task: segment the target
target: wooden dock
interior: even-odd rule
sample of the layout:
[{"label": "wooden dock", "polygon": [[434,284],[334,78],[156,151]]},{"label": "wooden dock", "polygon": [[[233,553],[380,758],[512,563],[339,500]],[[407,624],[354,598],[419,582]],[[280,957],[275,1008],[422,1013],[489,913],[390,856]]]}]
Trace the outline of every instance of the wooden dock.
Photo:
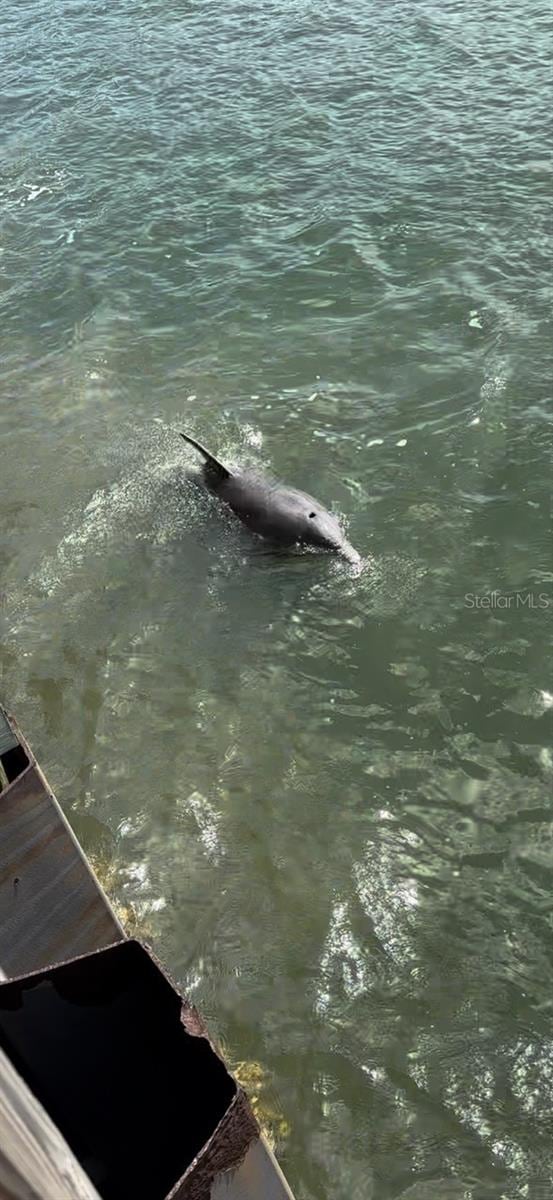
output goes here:
[{"label": "wooden dock", "polygon": [[[86,955],[126,940],[126,936],[29,747],[13,719],[0,706],[0,979],[7,981]],[[4,1052],[0,1050],[0,1200],[103,1200],[60,1131]],[[244,1093],[225,1069],[225,1074],[232,1082],[233,1099],[215,1129],[186,1171],[167,1196],[171,1200],[293,1200],[291,1191],[252,1114]],[[181,1021],[197,1037],[205,1038],[210,1054],[217,1055],[196,1013],[183,999]],[[127,1200],[151,1200],[150,1195],[133,1196]],[[186,1087],[194,1086],[194,1081],[187,1078]]]}]

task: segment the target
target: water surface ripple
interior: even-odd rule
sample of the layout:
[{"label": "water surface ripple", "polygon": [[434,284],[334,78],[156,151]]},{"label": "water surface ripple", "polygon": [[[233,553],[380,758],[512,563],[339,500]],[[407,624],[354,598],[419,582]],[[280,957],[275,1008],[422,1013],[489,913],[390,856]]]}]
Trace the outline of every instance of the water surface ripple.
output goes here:
[{"label": "water surface ripple", "polygon": [[[256,1080],[260,1109],[299,1200],[548,1200],[553,1195],[551,505],[550,6],[537,0],[421,1],[233,0],[217,5],[201,0],[4,0],[0,13],[2,80],[0,240],[2,696],[18,714],[88,852],[116,897],[188,990],[244,1077]],[[360,575],[325,558],[268,556],[186,480],[178,427],[188,428],[230,461],[266,467],[336,507],[367,564]]]}]

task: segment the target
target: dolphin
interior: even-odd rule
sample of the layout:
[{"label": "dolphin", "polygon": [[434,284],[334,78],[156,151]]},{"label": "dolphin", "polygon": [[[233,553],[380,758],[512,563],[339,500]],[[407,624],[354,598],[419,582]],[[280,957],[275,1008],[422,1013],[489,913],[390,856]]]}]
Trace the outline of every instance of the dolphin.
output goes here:
[{"label": "dolphin", "polygon": [[281,546],[304,545],[335,552],[354,564],[359,564],[362,558],[346,538],[337,519],[309,494],[282,484],[251,470],[232,472],[226,467],[199,442],[184,432],[179,435],[203,456],[203,481],[208,490],[228,505],[244,524],[255,533]]}]

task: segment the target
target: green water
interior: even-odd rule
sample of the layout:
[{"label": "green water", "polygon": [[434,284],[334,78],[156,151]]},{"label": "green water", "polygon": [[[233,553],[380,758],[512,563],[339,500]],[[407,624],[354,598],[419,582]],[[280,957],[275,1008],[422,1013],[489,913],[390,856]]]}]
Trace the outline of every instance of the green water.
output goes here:
[{"label": "green water", "polygon": [[[536,0],[422,1],[241,0],[3,0],[0,16],[2,66],[0,284],[0,559],[2,602],[1,693],[26,731],[87,851],[102,859],[119,903],[132,906],[156,949],[202,1010],[233,1061],[259,1064],[281,1162],[299,1200],[545,1200],[553,1194],[553,1053],[551,557],[551,300],[550,5]],[[229,461],[265,467],[336,509],[365,560],[362,572],[317,555],[274,559],[184,479],[192,458],[174,434],[184,426]]]}]

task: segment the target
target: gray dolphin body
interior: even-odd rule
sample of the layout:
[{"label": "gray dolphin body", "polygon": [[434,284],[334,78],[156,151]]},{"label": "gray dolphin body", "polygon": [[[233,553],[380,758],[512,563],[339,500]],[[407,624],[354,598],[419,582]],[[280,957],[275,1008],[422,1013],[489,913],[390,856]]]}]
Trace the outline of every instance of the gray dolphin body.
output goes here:
[{"label": "gray dolphin body", "polygon": [[233,473],[216,459],[203,445],[185,433],[180,433],[181,437],[199,451],[204,458],[203,479],[207,488],[228,505],[244,524],[254,532],[282,546],[305,545],[336,552],[352,563],[358,564],[362,559],[346,538],[336,518],[311,496],[301,491],[278,483],[253,471]]}]

